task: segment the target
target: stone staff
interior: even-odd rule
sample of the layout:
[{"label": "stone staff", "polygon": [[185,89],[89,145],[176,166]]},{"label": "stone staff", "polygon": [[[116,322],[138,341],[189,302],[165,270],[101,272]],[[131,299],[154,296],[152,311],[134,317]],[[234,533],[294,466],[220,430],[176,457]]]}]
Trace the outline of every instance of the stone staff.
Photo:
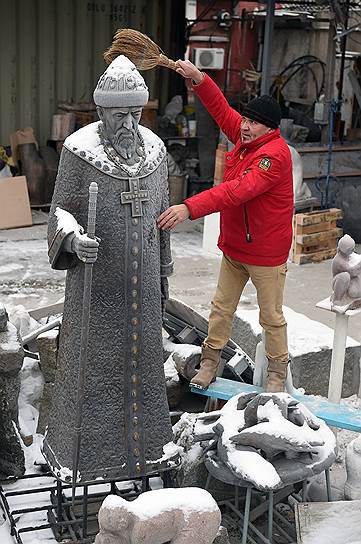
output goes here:
[{"label": "stone staff", "polygon": [[[72,500],[74,505],[75,494],[81,441],[81,431],[83,415],[85,373],[87,360],[87,352],[89,328],[91,294],[93,263],[85,263],[84,276],[83,306],[82,311],[82,323],[81,334],[80,355],[77,392],[76,426],[75,424],[73,439],[73,466],[72,489]],[[95,237],[95,232],[96,210],[98,190],[98,186],[96,182],[92,182],[89,187],[88,219],[87,224],[87,236],[93,240]]]}]

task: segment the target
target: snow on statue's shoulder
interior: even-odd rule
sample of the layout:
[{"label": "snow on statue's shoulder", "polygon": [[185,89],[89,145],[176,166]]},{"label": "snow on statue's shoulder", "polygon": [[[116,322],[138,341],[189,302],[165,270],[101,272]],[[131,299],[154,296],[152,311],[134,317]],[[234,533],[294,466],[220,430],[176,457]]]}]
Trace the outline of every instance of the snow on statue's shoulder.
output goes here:
[{"label": "snow on statue's shoulder", "polygon": [[[66,138],[63,145],[66,149],[94,167],[110,176],[118,178],[130,177],[124,172],[110,159],[105,151],[100,137],[99,130],[102,124],[100,121],[86,125]],[[166,150],[163,141],[149,129],[139,124],[138,129],[141,138],[144,144],[145,160],[139,172],[138,163],[128,167],[131,172],[132,177],[136,172],[136,177],[140,178],[150,174],[157,169],[161,162],[166,156]]]},{"label": "snow on statue's shoulder", "polygon": [[82,233],[83,231],[79,224],[77,222],[72,214],[65,210],[59,207],[56,207],[55,214],[57,221],[57,231],[62,231],[66,234],[75,233]]}]

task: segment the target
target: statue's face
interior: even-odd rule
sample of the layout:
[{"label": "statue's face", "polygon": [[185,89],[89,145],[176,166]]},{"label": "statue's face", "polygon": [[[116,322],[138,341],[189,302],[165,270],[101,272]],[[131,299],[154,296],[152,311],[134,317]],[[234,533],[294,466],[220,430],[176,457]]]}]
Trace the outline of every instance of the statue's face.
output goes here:
[{"label": "statue's face", "polygon": [[134,154],[136,148],[137,138],[137,131],[142,112],[142,107],[126,107],[98,108],[98,113],[101,120],[103,122],[106,135],[111,142],[115,150],[125,159],[130,159]]}]

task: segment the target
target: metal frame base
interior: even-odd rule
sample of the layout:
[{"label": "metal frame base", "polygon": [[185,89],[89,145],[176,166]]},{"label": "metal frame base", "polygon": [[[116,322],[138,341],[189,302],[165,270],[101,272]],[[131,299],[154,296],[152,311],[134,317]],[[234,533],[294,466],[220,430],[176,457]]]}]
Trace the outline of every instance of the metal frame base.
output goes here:
[{"label": "metal frame base", "polygon": [[[231,512],[237,516],[241,523],[240,531],[241,533],[241,544],[277,544],[274,535],[274,530],[278,533],[282,539],[290,544],[294,544],[297,540],[295,523],[293,524],[274,507],[279,503],[291,495],[295,502],[305,502],[307,490],[307,479],[301,482],[286,486],[278,491],[268,491],[262,492],[252,486],[234,486],[234,496],[229,498],[217,501],[218,505],[225,507]],[[253,522],[267,512],[267,535],[262,534]],[[330,479],[330,471],[327,469],[324,471],[328,503],[332,501]],[[211,479],[215,477],[208,473],[205,489],[210,491],[210,485]],[[244,494],[240,497],[240,489],[246,490]]]},{"label": "metal frame base", "polygon": [[[57,542],[65,544],[75,543],[80,544],[92,544],[98,531],[97,514],[103,500],[110,494],[114,494],[131,501],[145,491],[150,490],[149,481],[151,477],[162,477],[164,487],[173,487],[173,475],[172,470],[167,470],[136,479],[99,480],[91,482],[83,482],[76,485],[76,495],[73,504],[72,499],[72,486],[55,479],[52,473],[29,474],[17,479],[11,478],[0,482],[0,495],[1,505],[10,524],[11,534],[18,544],[26,544],[23,539],[24,534],[38,531],[51,530]],[[31,526],[20,523],[22,516],[26,514],[33,514],[37,512],[44,514],[45,520],[37,525]],[[36,478],[49,478],[49,485],[43,485],[36,484]],[[12,490],[10,484],[17,482],[17,490]],[[48,495],[44,505],[44,496],[39,493]],[[29,506],[34,501],[35,506]],[[30,482],[34,482],[33,487]]]}]

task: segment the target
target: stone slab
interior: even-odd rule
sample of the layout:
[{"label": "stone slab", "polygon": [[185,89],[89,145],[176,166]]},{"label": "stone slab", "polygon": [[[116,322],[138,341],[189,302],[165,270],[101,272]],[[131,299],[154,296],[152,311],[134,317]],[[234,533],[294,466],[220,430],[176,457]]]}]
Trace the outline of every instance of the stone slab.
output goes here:
[{"label": "stone slab", "polygon": [[[333,339],[333,329],[321,323],[311,319],[284,306],[284,313],[287,321],[289,350],[293,383],[296,388],[303,388],[307,394],[327,396],[329,376],[331,362]],[[257,343],[262,340],[262,330],[258,322],[258,308],[253,307],[249,309],[238,309],[233,322],[232,338],[254,360]],[[346,346],[344,376],[342,392],[342,398],[358,393],[360,380],[360,364],[361,348],[360,344],[351,338],[348,338]]]},{"label": "stone slab", "polygon": [[358,544],[360,540],[361,508],[361,500],[355,500],[353,501],[348,501],[305,503],[297,504],[295,512],[296,516],[297,543],[301,544],[310,544],[327,542],[329,544]]}]

